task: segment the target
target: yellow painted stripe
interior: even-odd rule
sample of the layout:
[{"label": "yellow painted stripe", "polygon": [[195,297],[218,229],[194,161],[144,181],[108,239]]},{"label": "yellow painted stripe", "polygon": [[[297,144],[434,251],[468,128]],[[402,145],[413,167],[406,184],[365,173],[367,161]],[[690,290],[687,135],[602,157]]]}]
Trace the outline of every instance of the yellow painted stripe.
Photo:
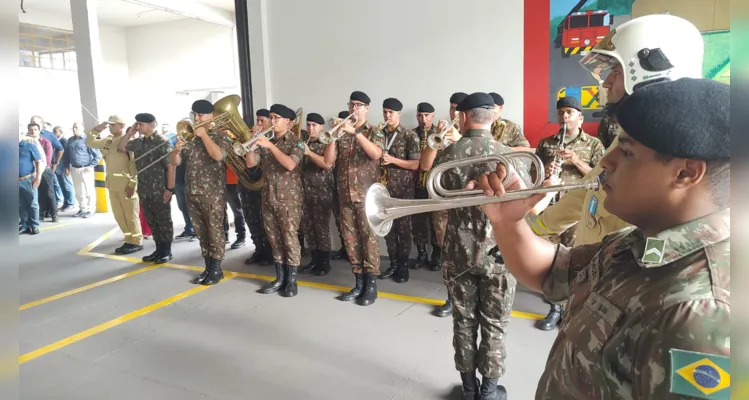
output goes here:
[{"label": "yellow painted stripe", "polygon": [[41,228],[40,227],[40,231],[45,231],[59,228],[67,226],[79,224],[76,222],[69,222],[67,223],[63,223],[52,225],[48,225]]},{"label": "yellow painted stripe", "polygon": [[93,242],[86,246],[77,253],[79,255],[86,255],[82,253],[87,253],[93,250],[93,249],[104,241],[115,232],[119,231],[119,227],[115,227],[97,239]]},{"label": "yellow painted stripe", "polygon": [[[41,348],[25,354],[19,357],[19,364],[22,364],[51,352],[55,351],[121,324],[159,309],[207,289],[212,286],[198,286],[194,288],[158,302],[109,321]],[[232,278],[227,277],[222,282]]]},{"label": "yellow painted stripe", "polygon": [[160,265],[152,265],[107,279],[74,289],[55,295],[25,304],[19,307],[19,311],[26,310],[53,301],[57,300],[76,294],[114,282],[146,272],[160,267]]}]

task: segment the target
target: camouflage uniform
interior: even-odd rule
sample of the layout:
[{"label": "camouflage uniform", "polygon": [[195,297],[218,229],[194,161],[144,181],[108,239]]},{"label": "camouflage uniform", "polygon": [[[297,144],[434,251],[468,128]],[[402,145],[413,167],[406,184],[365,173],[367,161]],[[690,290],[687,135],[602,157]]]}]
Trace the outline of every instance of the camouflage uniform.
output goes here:
[{"label": "camouflage uniform", "polygon": [[[504,375],[506,353],[504,341],[515,295],[516,280],[507,270],[497,252],[491,225],[480,207],[466,207],[448,210],[448,222],[444,240],[444,276],[453,305],[453,317],[455,365],[459,372],[470,373],[476,370],[486,378],[498,378]],[[460,140],[439,153],[435,160],[435,166],[448,161],[483,155],[503,154],[512,150],[493,140],[489,130],[468,129]],[[479,175],[496,170],[496,163],[480,163],[450,170],[443,175],[443,186],[447,189],[463,189],[469,181]],[[525,162],[514,162],[515,169],[527,183],[530,179],[529,167]],[[481,327],[481,343],[477,350],[478,327]]]},{"label": "camouflage uniform", "polygon": [[[392,228],[385,238],[391,267],[383,274],[386,278],[396,272],[396,264],[398,269],[395,281],[404,282],[408,279],[408,262],[412,246],[412,233],[411,218],[407,216],[394,220]],[[415,132],[398,125],[394,132],[389,132],[385,127],[383,131],[386,145],[390,144],[387,153],[399,159],[411,161],[420,159],[419,139]],[[413,199],[415,194],[415,171],[401,168],[393,164],[389,165],[380,164],[382,169],[387,175],[385,184],[389,193],[393,198],[408,199]],[[425,228],[421,227],[416,230]]]},{"label": "camouflage uniform", "polygon": [[[163,135],[155,133],[149,137],[142,136],[136,139],[131,139],[126,146],[126,151],[131,152],[137,160],[136,165],[138,172],[138,180],[137,191],[145,218],[152,231],[155,242],[170,246],[173,239],[173,224],[170,204],[164,204],[163,199],[164,193],[167,187],[167,168],[170,162],[167,156],[172,150],[171,145],[161,145],[168,141]],[[146,166],[157,160],[161,159],[160,163],[143,170]],[[152,151],[138,160],[143,154],[157,146],[161,146],[156,150]]]},{"label": "camouflage uniform", "polygon": [[[300,205],[304,203],[299,167],[289,171],[280,164],[268,149],[260,148],[257,153],[260,158],[260,166],[264,174],[264,185],[262,191],[263,204],[262,209],[263,224],[273,255],[274,262],[292,267],[300,266],[301,251],[299,242],[298,233],[302,212]],[[304,144],[291,131],[287,131],[282,137],[276,139],[274,144],[279,150],[293,159],[298,165],[304,154]]]},{"label": "camouflage uniform", "polygon": [[[336,161],[338,165],[338,192],[341,205],[341,229],[349,260],[352,265],[354,274],[371,273],[376,276],[380,274],[380,267],[379,244],[378,238],[369,226],[364,205],[364,201],[367,191],[372,184],[379,181],[379,170],[380,160],[372,160],[358,143],[355,135],[346,133],[341,139],[337,140],[336,150],[337,154]],[[370,123],[366,122],[358,130],[359,134],[366,135],[369,140],[384,150],[385,140],[383,133],[375,129]]]},{"label": "camouflage uniform", "polygon": [[182,162],[186,162],[186,183],[188,212],[196,234],[200,242],[201,256],[220,260],[224,259],[226,245],[223,224],[227,201],[226,190],[226,166],[224,162],[227,153],[232,150],[225,133],[208,131],[209,136],[222,150],[222,161],[215,161],[209,154],[202,140],[196,137],[191,146],[186,146],[181,150]]},{"label": "camouflage uniform", "polygon": [[[432,260],[441,258],[440,249],[437,239],[437,233],[435,227],[435,222],[434,213],[421,213],[412,216],[413,241],[416,246],[418,251],[416,269],[420,268],[422,263],[426,263],[426,251],[427,239],[429,236],[432,247]],[[429,197],[426,188],[426,181],[430,171],[426,171],[418,170],[416,181],[415,196],[416,199],[428,199]],[[433,124],[430,129],[425,131],[423,127],[417,127],[415,131],[419,139],[419,148],[422,153],[427,146],[427,139],[430,134],[437,133],[437,126]],[[432,269],[436,271],[440,265],[433,265]],[[441,212],[446,215],[446,211]]]},{"label": "camouflage uniform", "polygon": [[491,128],[492,136],[498,142],[508,147],[530,147],[530,143],[525,137],[519,125],[509,120],[500,118],[492,124]]},{"label": "camouflage uniform", "polygon": [[[726,376],[719,373],[720,366],[707,364],[705,359],[721,364],[730,357],[730,212],[728,208],[659,233],[655,238],[646,238],[636,228],[627,228],[609,235],[600,243],[580,246],[570,249],[560,245],[551,268],[543,283],[543,294],[554,301],[569,300],[568,316],[562,321],[559,334],[552,348],[543,374],[537,388],[536,399],[664,399],[687,398],[674,392],[674,380],[687,376],[693,381],[692,398],[728,398],[730,389]],[[697,365],[678,362],[685,355],[690,356],[703,365],[701,379]],[[697,390],[700,385],[706,389],[728,387],[710,397]]]},{"label": "camouflage uniform", "polygon": [[[263,225],[262,214],[262,199],[261,190],[250,190],[242,186],[240,189],[240,197],[244,214],[249,228],[251,239],[255,247],[254,254],[244,262],[250,264],[256,262],[260,262],[263,264],[270,262],[270,249]],[[259,167],[248,169],[250,178],[257,181],[262,176],[262,172]]]},{"label": "camouflage uniform", "polygon": [[609,116],[606,112],[604,115],[600,121],[597,133],[597,137],[601,142],[605,148],[609,148],[613,142],[614,138],[618,136],[618,132],[619,126],[616,120],[616,115]]},{"label": "camouflage uniform", "polygon": [[[316,165],[308,156],[302,160],[301,169],[301,176],[304,192],[304,213],[305,217],[302,222],[303,230],[308,241],[310,250],[314,252],[319,251],[328,255],[331,249],[330,230],[329,224],[333,203],[333,194],[335,187],[332,169],[323,169]],[[318,155],[323,156],[326,145],[314,139],[308,143],[309,150]]]}]

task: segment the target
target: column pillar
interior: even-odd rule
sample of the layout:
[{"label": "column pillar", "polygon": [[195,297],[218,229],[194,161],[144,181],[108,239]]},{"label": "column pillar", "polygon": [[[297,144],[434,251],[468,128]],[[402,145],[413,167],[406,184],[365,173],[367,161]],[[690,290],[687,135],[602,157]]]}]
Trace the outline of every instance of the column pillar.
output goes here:
[{"label": "column pillar", "polygon": [[[236,7],[235,12],[237,16],[237,34],[242,35],[249,45],[249,70],[244,70],[240,58],[240,76],[244,91],[245,81],[251,76],[251,90],[253,101],[253,115],[256,109],[269,108],[272,103],[270,67],[270,59],[268,45],[267,12],[267,0],[235,0],[235,4],[243,2],[242,7],[246,13],[245,21],[240,21],[239,16],[240,7]],[[240,47],[239,52],[242,53],[242,38],[237,37]]]},{"label": "column pillar", "polygon": [[77,62],[77,68],[83,123],[86,130],[90,129],[106,117],[99,116],[101,102],[97,97],[97,90],[102,90],[103,86],[101,83],[103,64],[100,39],[98,17],[95,2],[86,0],[70,0],[73,30]]}]

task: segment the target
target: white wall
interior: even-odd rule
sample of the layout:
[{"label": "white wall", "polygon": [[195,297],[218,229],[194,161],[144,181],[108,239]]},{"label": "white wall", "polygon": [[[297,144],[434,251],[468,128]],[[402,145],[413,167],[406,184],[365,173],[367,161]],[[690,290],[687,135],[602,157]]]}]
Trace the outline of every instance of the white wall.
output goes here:
[{"label": "white wall", "polygon": [[[190,108],[193,101],[209,96],[209,90],[222,91],[226,94],[239,94],[238,66],[235,47],[236,35],[233,28],[191,19],[148,25],[126,29],[127,57],[129,69],[129,83],[132,93],[132,111],[126,118],[132,118],[137,112],[148,112],[155,115],[159,123],[170,123],[172,127],[181,119],[189,116]],[[177,94],[185,91],[189,93]]]},{"label": "white wall", "polygon": [[[396,97],[404,103],[403,121],[406,126],[416,127],[415,109],[418,102],[427,101],[436,107],[436,118],[447,119],[449,96],[454,92],[496,91],[502,95],[506,103],[504,116],[518,122],[522,121],[523,43],[523,0],[462,0],[459,5],[453,0],[385,0],[362,2],[343,0],[300,1],[294,0],[274,0],[266,2],[270,75],[271,101],[285,104],[295,109],[303,105],[305,113],[318,112],[328,118],[344,109],[352,90],[363,90],[372,100],[369,117],[375,123],[382,121],[381,104],[386,97]],[[253,50],[252,58],[264,56]],[[267,105],[257,103],[256,108]]]}]

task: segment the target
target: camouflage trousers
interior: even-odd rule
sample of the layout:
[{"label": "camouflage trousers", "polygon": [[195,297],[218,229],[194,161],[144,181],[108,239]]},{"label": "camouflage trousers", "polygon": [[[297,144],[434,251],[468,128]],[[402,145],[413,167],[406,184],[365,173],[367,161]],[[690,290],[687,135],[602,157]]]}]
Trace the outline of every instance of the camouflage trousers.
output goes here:
[{"label": "camouflage trousers", "polygon": [[[549,242],[556,244],[561,244],[568,247],[573,247],[576,236],[577,225],[574,225],[558,235],[553,235],[546,238]],[[556,302],[552,302],[548,300],[551,303],[555,303],[561,305],[562,309],[566,309],[567,301]]]},{"label": "camouflage trousers", "polygon": [[357,203],[345,203],[341,204],[341,221],[342,235],[350,263],[353,265],[353,272],[357,274],[365,272],[369,272],[375,275],[380,275],[380,267],[379,242],[378,238],[369,226],[365,210],[364,203],[359,202]]},{"label": "camouflage trousers", "polygon": [[301,217],[301,213],[298,207],[292,206],[273,206],[263,203],[262,212],[263,223],[268,242],[271,248],[274,262],[288,265],[298,267],[301,261],[301,249],[298,234]]},{"label": "camouflage trousers", "polygon": [[437,243],[440,248],[444,248],[443,244],[447,225],[448,214],[447,210],[432,212],[431,215],[434,228],[435,236]]},{"label": "camouflage trousers", "polygon": [[224,259],[226,246],[224,228],[224,218],[226,207],[226,199],[225,192],[221,191],[220,193],[208,195],[201,195],[187,194],[187,203],[189,215],[195,231],[200,243],[202,257],[210,257],[220,261]]},{"label": "camouflage trousers", "polygon": [[[471,372],[477,370],[485,378],[498,378],[504,375],[506,355],[505,339],[514,301],[516,286],[516,279],[504,269],[501,273],[498,268],[473,268],[469,272],[445,264],[445,275],[450,299],[453,303],[453,345],[455,352],[455,367],[460,372]],[[481,331],[481,343],[477,345],[479,327]]]},{"label": "camouflage trousers", "polygon": [[248,227],[249,227],[251,240],[252,240],[256,250],[268,247],[268,244],[263,225],[262,212],[262,197],[260,191],[251,191],[243,187],[242,186],[240,193],[241,203]]},{"label": "camouflage trousers", "polygon": [[163,199],[163,193],[150,196],[144,196],[139,193],[141,207],[147,223],[150,227],[152,232],[154,241],[167,243],[173,241],[174,231],[170,204],[164,204]]},{"label": "camouflage trousers", "polygon": [[[411,216],[413,235],[413,241],[416,246],[426,246],[428,236],[431,240],[431,246],[441,247],[438,244],[433,215],[435,213],[423,213],[417,214]],[[426,189],[416,188],[415,197],[417,199],[429,199]]]},{"label": "camouflage trousers", "polygon": [[326,252],[331,251],[330,225],[329,227],[333,202],[331,196],[316,196],[306,195],[304,205],[304,217],[302,220],[302,228],[310,250],[316,250]]},{"label": "camouflage trousers", "polygon": [[340,214],[341,210],[339,197],[337,187],[337,183],[336,183],[332,192],[333,193],[332,206],[333,215],[335,220],[336,227],[339,233],[339,237],[342,247],[344,244],[340,219]]}]

